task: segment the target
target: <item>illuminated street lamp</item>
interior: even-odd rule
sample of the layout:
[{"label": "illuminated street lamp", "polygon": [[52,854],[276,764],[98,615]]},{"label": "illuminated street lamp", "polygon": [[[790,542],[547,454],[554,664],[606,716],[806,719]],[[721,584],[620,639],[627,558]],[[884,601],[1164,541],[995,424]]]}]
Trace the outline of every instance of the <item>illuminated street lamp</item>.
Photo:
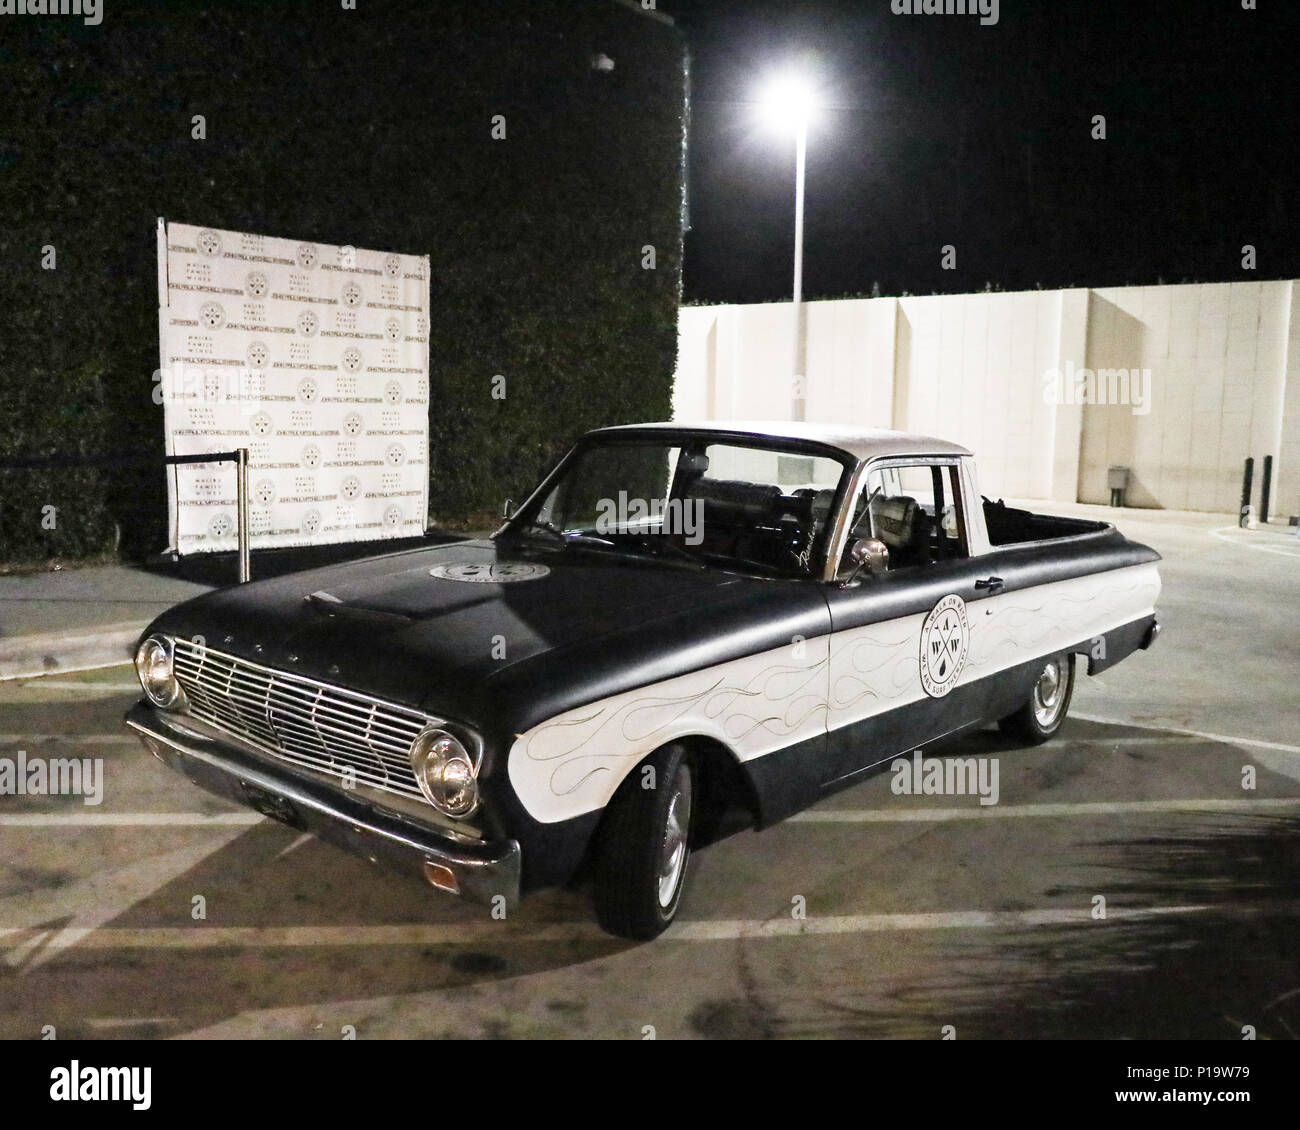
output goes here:
[{"label": "illuminated street lamp", "polygon": [[805,183],[808,126],[820,108],[816,88],[805,76],[792,73],[774,77],[764,86],[759,103],[763,118],[786,134],[793,132],[796,146],[795,219],[793,290],[793,307],[795,326],[795,340],[793,366],[792,419],[804,419],[806,400],[806,315],[802,299]]}]

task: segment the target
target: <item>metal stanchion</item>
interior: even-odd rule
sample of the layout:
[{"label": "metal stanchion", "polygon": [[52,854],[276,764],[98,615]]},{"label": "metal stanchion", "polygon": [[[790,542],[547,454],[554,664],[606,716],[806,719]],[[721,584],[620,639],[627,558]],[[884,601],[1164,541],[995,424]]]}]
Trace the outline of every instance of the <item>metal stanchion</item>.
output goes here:
[{"label": "metal stanchion", "polygon": [[1261,525],[1266,525],[1268,521],[1271,496],[1271,484],[1273,455],[1266,455],[1263,460],[1259,521]]},{"label": "metal stanchion", "polygon": [[239,582],[244,583],[250,581],[250,537],[248,507],[248,464],[249,452],[247,448],[239,448],[236,453],[237,487],[237,521]]},{"label": "metal stanchion", "polygon": [[60,468],[144,466],[158,464],[168,467],[208,463],[235,462],[237,471],[237,505],[238,581],[243,584],[251,579],[250,547],[251,531],[248,513],[248,475],[249,449],[243,448],[231,451],[159,456],[153,455],[130,456],[119,452],[102,454],[64,454],[0,456],[0,471],[49,469]]}]

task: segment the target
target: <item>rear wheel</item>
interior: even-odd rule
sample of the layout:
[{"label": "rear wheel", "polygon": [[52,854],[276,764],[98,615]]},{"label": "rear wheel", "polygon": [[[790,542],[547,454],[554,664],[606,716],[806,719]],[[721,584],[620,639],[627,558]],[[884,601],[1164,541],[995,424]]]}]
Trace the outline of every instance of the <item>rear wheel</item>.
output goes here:
[{"label": "rear wheel", "polygon": [[1072,695],[1075,674],[1074,656],[1068,653],[1052,657],[1045,661],[1036,678],[1028,699],[1017,711],[1000,720],[999,727],[1004,733],[1027,744],[1041,744],[1053,737],[1065,720]]},{"label": "rear wheel", "polygon": [[607,806],[601,828],[594,874],[595,910],[603,929],[622,937],[646,941],[659,935],[672,922],[680,902],[690,854],[690,836],[695,797],[695,774],[689,757],[683,747],[672,744],[656,752],[632,773]]}]

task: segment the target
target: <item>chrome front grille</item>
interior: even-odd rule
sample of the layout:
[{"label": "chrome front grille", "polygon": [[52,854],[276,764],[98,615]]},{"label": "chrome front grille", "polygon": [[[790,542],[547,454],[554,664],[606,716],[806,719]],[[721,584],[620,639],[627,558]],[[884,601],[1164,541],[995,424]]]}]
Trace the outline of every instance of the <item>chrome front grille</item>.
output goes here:
[{"label": "chrome front grille", "polygon": [[407,757],[413,740],[432,719],[417,711],[282,671],[274,670],[183,639],[174,641],[174,670],[194,717],[286,761],[343,779],[350,775],[356,783],[423,800]]}]

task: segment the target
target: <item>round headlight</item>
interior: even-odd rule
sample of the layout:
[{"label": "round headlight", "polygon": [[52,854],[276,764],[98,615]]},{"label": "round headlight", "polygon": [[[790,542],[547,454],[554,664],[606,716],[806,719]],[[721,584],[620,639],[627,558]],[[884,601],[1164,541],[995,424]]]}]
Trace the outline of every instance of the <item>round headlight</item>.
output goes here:
[{"label": "round headlight", "polygon": [[181,689],[173,671],[171,646],[167,641],[158,637],[150,637],[141,644],[136,655],[136,669],[141,686],[149,700],[158,707],[166,709],[179,705],[183,697]]},{"label": "round headlight", "polygon": [[449,816],[466,817],[478,804],[478,790],[473,760],[463,745],[455,736],[440,728],[428,727],[417,736],[411,747],[410,760],[416,780],[423,794],[436,809]]}]

